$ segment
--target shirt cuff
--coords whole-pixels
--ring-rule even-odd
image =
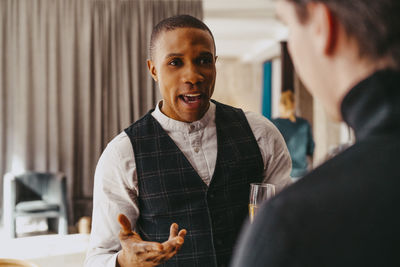
[[[113,256],[110,261],[110,264],[106,267],[116,267],[118,266],[117,259],[118,256],[121,252],[121,250],[119,251],[113,255]]]

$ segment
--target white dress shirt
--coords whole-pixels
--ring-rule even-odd
[[[120,227],[117,218],[118,214],[123,213],[129,218],[134,228],[140,213],[137,200],[139,192],[138,188],[137,173],[133,149],[129,138],[126,133],[122,132],[109,143],[100,157],[95,174],[93,205],[93,218],[90,242],[85,263],[85,267],[115,267],[117,254],[122,249],[118,238]],[[217,149],[217,142],[215,118],[215,104],[211,102],[209,110],[199,121],[189,123],[173,120],[162,113],[159,107],[162,103],[161,100],[151,115],[155,118],[180,149],[205,183],[209,185],[216,165]],[[263,182],[274,184],[278,192],[291,183],[290,175],[291,169],[291,160],[284,140],[277,128],[267,118],[252,112],[246,112],[245,114],[259,147],[264,161]]]

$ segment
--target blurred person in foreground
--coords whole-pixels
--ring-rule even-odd
[[[95,175],[93,219],[91,238],[85,266],[97,267],[106,266],[136,267],[145,266],[199,266],[203,267],[227,266],[231,258],[233,247],[243,222],[248,213],[249,184],[253,182],[266,182],[274,184],[278,192],[290,182],[291,161],[284,140],[274,125],[261,115],[247,112],[210,100],[213,93],[216,75],[216,50],[212,33],[203,22],[187,14],[164,19],[153,29],[150,46],[150,59],[147,63],[150,74],[158,84],[162,97],[156,107],[121,133],[110,142],[99,160]]]
[[[400,240],[400,193],[399,153],[400,149],[400,21],[400,0],[277,0],[277,15],[289,28],[288,46],[296,69],[311,94],[322,102],[327,112],[338,121],[342,120],[354,129],[356,140],[355,144],[314,170],[262,207],[253,224],[246,229],[240,238],[232,266],[239,267],[330,266],[335,267],[342,266],[400,266],[399,248]]]
[[[295,100],[293,92],[289,90],[287,90],[281,93],[279,111],[280,115],[279,117],[271,120],[279,130],[282,133],[290,154],[292,162],[292,169],[291,176],[293,181],[296,181],[306,174],[312,167],[312,161],[314,150],[314,143],[311,126],[307,120],[295,115]]]

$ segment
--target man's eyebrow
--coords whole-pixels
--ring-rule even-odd
[[[210,52],[201,52],[200,55],[203,56],[212,56],[214,55]]]
[[[165,58],[177,57],[181,57],[184,55],[180,53],[172,53],[168,54]]]
[[[167,54],[165,57],[165,58],[178,57],[183,57],[183,54],[179,53],[169,53],[171,54]],[[202,52],[201,51],[200,56],[212,56],[214,55],[210,52]]]

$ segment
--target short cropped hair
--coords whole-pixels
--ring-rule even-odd
[[[190,15],[177,15],[165,19],[161,21],[153,28],[150,41],[150,47],[149,51],[151,60],[153,58],[156,42],[159,36],[162,32],[174,30],[178,28],[195,28],[203,30],[208,32],[211,36],[213,41],[214,47],[214,52],[216,47],[214,37],[211,31],[205,23],[198,19]]]
[[[328,7],[345,29],[348,36],[354,38],[358,42],[360,57],[365,57],[372,60],[388,59],[393,67],[399,68],[400,64],[400,21],[399,17],[400,9],[400,0],[285,0],[295,4],[296,11],[300,22],[305,23],[308,17],[307,8],[307,4],[312,2],[317,3],[323,3]]]

